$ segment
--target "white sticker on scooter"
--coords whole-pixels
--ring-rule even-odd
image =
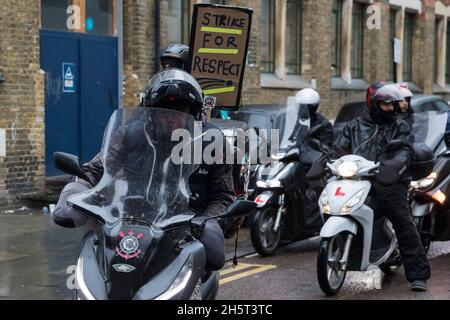
[[[270,198],[270,196],[266,194],[261,194],[255,199],[255,203],[256,203],[258,208],[264,207]]]

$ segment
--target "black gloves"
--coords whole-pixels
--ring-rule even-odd
[[[383,162],[380,169],[378,174],[376,176],[376,181],[380,184],[386,186],[390,186],[398,182],[403,172],[405,167],[403,163],[399,161],[394,159],[390,159]]]
[[[319,159],[319,160],[313,163],[309,171],[307,172],[306,177],[307,180],[317,180],[325,176],[326,172],[325,170],[326,164],[327,163],[326,159]]]

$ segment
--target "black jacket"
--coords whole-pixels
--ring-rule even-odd
[[[199,215],[210,216],[214,216],[225,212],[235,199],[233,179],[232,176],[232,165],[225,163],[225,154],[223,154],[224,164],[215,164],[209,165],[203,164],[189,177],[189,185],[191,193],[194,197],[190,203],[191,208]],[[90,187],[97,185],[103,175],[104,168],[102,162],[100,152],[90,161],[82,166],[89,181]],[[208,123],[203,126],[203,131],[210,129],[218,129],[213,125]],[[138,152],[143,146],[132,147],[132,152]],[[210,143],[203,142],[203,150]],[[137,170],[145,164],[136,164]],[[134,139],[125,137],[129,142]],[[224,137],[224,143],[227,143],[226,139]],[[128,155],[116,155],[124,157]],[[140,129],[136,128],[137,133]]]
[[[398,118],[391,122],[375,122],[367,113],[348,123],[343,129],[340,135],[337,136],[331,149],[329,156],[335,159],[347,154],[354,154],[359,155],[369,160],[382,162],[390,159],[394,159],[399,161],[409,168],[413,157],[413,136],[409,125],[404,119]],[[399,147],[393,150],[387,150],[388,143],[394,140],[400,140],[401,143]],[[402,180],[409,178],[409,170],[406,170]]]
[[[322,146],[326,146],[328,150],[331,146],[333,142],[333,129],[332,125],[329,121],[328,119],[327,119],[319,113],[316,113],[311,119],[311,126],[310,124],[311,129],[313,129],[317,127],[319,127],[319,129],[308,138],[311,139],[317,139],[321,142]]]

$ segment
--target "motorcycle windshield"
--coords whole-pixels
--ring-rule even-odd
[[[419,113],[413,113],[413,131],[414,135],[415,143],[424,143],[433,150],[435,150],[441,142],[445,134],[448,114],[446,113],[439,113],[435,111],[429,111],[431,112]]]
[[[310,121],[309,112],[307,106],[296,104],[296,97],[289,97],[287,101],[286,108],[280,110],[275,121],[275,128],[279,130],[279,138],[280,140],[279,151],[283,153],[294,147],[297,147],[300,143],[306,139],[310,126]]]
[[[190,220],[194,214],[188,207],[189,197],[189,191],[188,180],[190,175],[197,167],[193,162],[194,127],[196,123],[191,115],[166,109],[142,108],[126,108],[116,110],[111,117],[105,131],[101,153],[101,159],[104,169],[103,175],[97,186],[90,190],[68,199],[75,207],[85,213],[94,217],[107,224],[111,224],[124,219],[133,219],[147,222],[155,226],[162,228],[175,223],[180,223]]]

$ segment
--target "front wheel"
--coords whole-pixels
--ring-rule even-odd
[[[347,269],[341,270],[341,260],[344,254],[345,242],[342,233],[329,238],[324,238],[321,243],[317,260],[317,271],[318,281],[321,289],[327,296],[335,295],[339,292],[344,282]]]
[[[260,256],[269,256],[273,255],[276,251],[279,245],[281,238],[281,228],[279,228],[277,232],[274,232],[273,227],[274,227],[277,213],[277,210],[273,207],[269,207],[256,211],[253,219],[250,232],[252,245]]]

